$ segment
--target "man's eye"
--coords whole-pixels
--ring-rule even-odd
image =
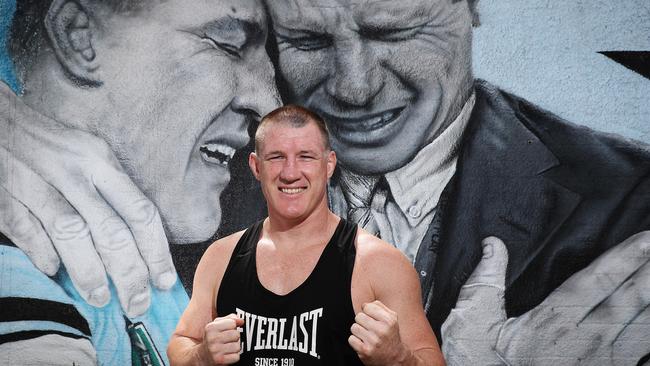
[[[329,47],[332,43],[331,38],[324,35],[314,35],[299,37],[288,37],[277,35],[277,39],[279,44],[284,43],[288,43],[290,46],[302,51],[313,51],[323,49]]]
[[[413,27],[405,28],[370,28],[361,30],[361,35],[365,38],[373,40],[388,42],[395,42],[407,40],[414,38],[422,29],[425,26],[423,25]]]
[[[203,36],[201,40],[209,44],[213,47],[221,50],[232,56],[237,57],[241,57],[241,49],[233,45],[227,43],[221,42],[219,42],[207,36]]]

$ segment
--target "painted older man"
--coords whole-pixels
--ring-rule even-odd
[[[53,364],[158,365],[166,363],[165,347],[189,298],[176,276],[166,237],[178,244],[210,240],[221,219],[219,196],[230,180],[228,165],[236,150],[247,144],[249,123],[279,105],[271,63],[265,51],[266,17],[259,1],[79,1],[18,1],[11,34],[12,53],[23,88],[23,96],[17,100],[5,88],[5,112],[20,115],[20,128],[2,131],[3,146],[37,146],[46,142],[55,148],[48,154],[25,154],[20,161],[1,160],[0,195],[11,193],[19,200],[3,205],[0,229],[7,236],[0,247],[0,302],[3,316],[0,325],[0,364]],[[76,172],[83,186],[56,189],[41,182],[58,162],[75,160],[88,170]],[[58,257],[64,262],[82,262],[94,271],[80,271],[72,265],[58,271]],[[99,149],[101,155],[115,158],[85,162],[81,154]],[[66,123],[68,130],[50,128],[42,115]],[[50,217],[45,209],[26,217],[27,210],[40,206],[60,209]],[[49,235],[28,229],[34,218]],[[37,270],[19,248],[32,255],[35,264],[52,278]],[[83,205],[99,197],[107,201],[98,205]],[[103,263],[114,286],[107,280]],[[39,166],[42,177],[33,172]]]
[[[435,330],[447,320],[442,338],[449,363],[480,364],[503,361],[572,362],[588,359],[635,363],[650,350],[648,341],[625,346],[623,339],[647,338],[650,331],[627,326],[645,315],[649,289],[633,284],[648,279],[636,271],[646,262],[650,238],[644,234],[625,239],[650,228],[650,149],[642,144],[629,142],[574,125],[472,76],[471,63],[472,22],[477,24],[476,1],[446,0],[367,1],[363,0],[267,1],[278,46],[278,69],[286,86],[285,94],[291,102],[304,104],[322,114],[332,131],[332,144],[340,159],[339,179],[333,182],[331,203],[337,213],[355,219],[372,232],[395,244],[414,262],[420,274],[427,314]],[[615,251],[628,260],[623,266],[612,252],[558,288],[561,284],[607,250],[624,241]],[[630,291],[619,291],[619,285]]]

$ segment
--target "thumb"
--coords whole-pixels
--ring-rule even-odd
[[[483,257],[466,282],[462,287],[459,296],[457,308],[465,306],[471,306],[475,304],[483,306],[489,305],[492,307],[503,307],[503,300],[505,288],[505,278],[508,261],[508,254],[507,249],[503,241],[496,237],[491,236],[482,240]]]
[[[238,328],[244,324],[244,320],[235,314],[233,313],[232,313],[228,315],[224,318],[229,318],[235,320],[235,323]]]

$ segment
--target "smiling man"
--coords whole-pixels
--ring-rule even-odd
[[[290,105],[275,110],[263,118],[255,136],[255,152],[250,155],[249,164],[254,176],[260,181],[268,209],[268,217],[249,228],[215,242],[205,253],[197,269],[192,298],[170,343],[168,354],[173,363],[179,365],[213,364],[272,365],[344,365],[375,365],[440,365],[444,363],[434,335],[423,313],[417,276],[413,268],[398,250],[331,212],[327,200],[327,183],[336,166],[336,154],[330,149],[327,128],[320,117],[301,107]]]
[[[72,159],[90,146],[60,143],[64,137],[76,134],[85,142],[89,133],[105,141],[118,159],[90,167],[92,173],[84,178],[86,190],[110,200],[117,186],[108,177],[123,168],[145,196],[133,194],[128,202],[86,206],[81,222],[73,209],[40,222],[50,230],[52,245],[62,260],[81,261],[106,270],[119,290],[117,295],[101,269],[95,275],[61,270],[51,279],[36,269],[22,252],[6,241],[0,248],[2,257],[0,299],[3,316],[0,328],[2,363],[88,364],[92,362],[111,365],[139,364],[147,359],[159,365],[166,358],[157,351],[164,349],[188,297],[178,281],[166,243],[165,234],[176,244],[207,241],[214,233],[221,219],[219,197],[230,179],[228,164],[236,149],[248,143],[248,124],[278,105],[270,60],[265,52],[266,24],[261,4],[254,0],[225,2],[203,1],[78,1],[56,0],[46,3],[39,1],[19,1],[12,29],[13,56],[25,93],[13,108],[31,109],[75,129],[67,132],[45,127],[35,113],[27,116],[26,130],[12,135],[18,145],[37,135],[59,146],[53,154],[33,157],[32,166],[51,165],[52,161]],[[9,173],[1,178],[4,188],[12,187],[26,205],[47,197],[41,204],[56,200],[62,193],[81,202],[88,199],[78,186],[62,192],[37,185],[38,179],[23,162],[2,162]],[[18,205],[2,209],[3,218],[22,212],[25,208]],[[138,217],[123,216],[124,206],[144,209]],[[161,221],[166,232],[149,232],[144,228],[160,227]],[[86,243],[94,241],[97,252],[87,252]],[[140,225],[125,226],[122,220]],[[150,289],[149,277],[157,287]],[[122,186],[119,194],[129,194]]]

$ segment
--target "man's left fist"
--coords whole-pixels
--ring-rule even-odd
[[[365,303],[362,307],[362,311],[357,314],[355,318],[355,322],[351,327],[351,335],[348,340],[350,345],[357,353],[362,361],[365,365],[382,365],[400,363],[408,356],[408,352],[402,343],[400,338],[397,314],[379,301],[377,300],[371,303]]]

